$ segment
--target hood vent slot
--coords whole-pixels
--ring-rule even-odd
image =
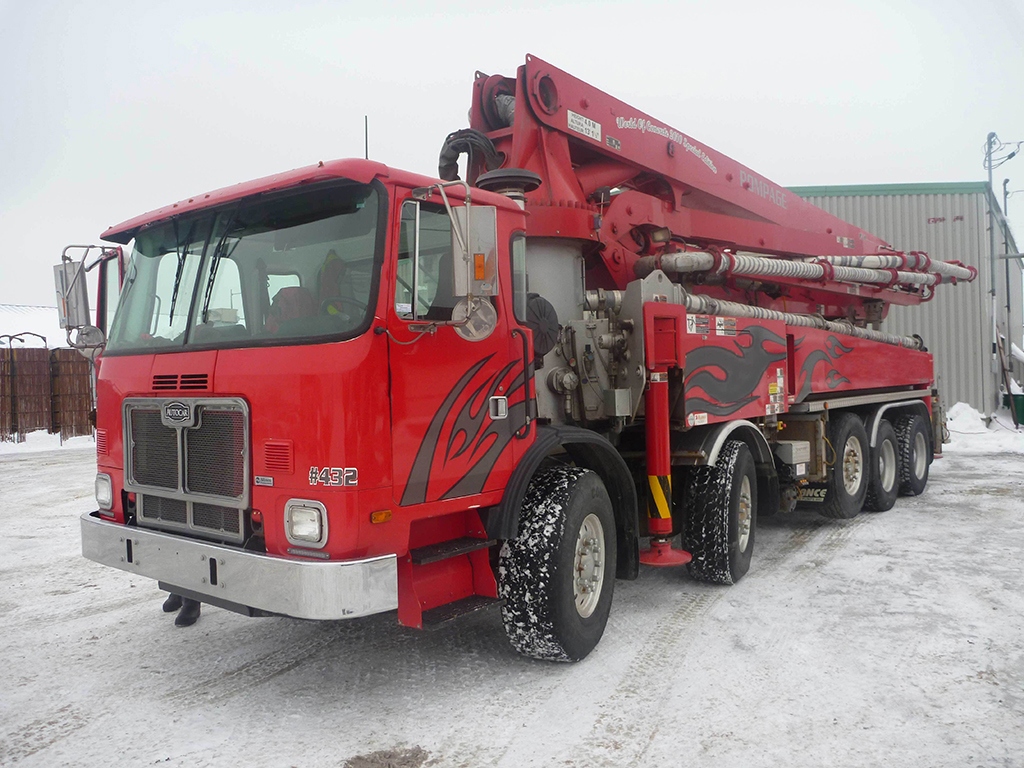
[[[177,389],[177,374],[158,374],[153,376],[152,389],[156,391],[174,390]]]
[[[263,452],[263,461],[265,469],[268,473],[293,474],[294,469],[293,445],[291,440],[269,440],[264,443]]]
[[[153,375],[152,387],[153,391],[164,391],[179,390],[194,391],[198,390],[203,391],[209,390],[208,374],[181,374],[179,379],[179,374],[157,374]]]
[[[183,390],[208,390],[208,374],[182,374],[180,378],[179,388]]]

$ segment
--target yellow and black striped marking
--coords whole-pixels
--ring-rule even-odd
[[[648,516],[652,518],[671,519],[671,499],[672,495],[671,484],[671,476],[648,475],[650,491],[648,502]]]

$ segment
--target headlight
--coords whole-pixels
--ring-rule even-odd
[[[95,496],[98,506],[102,510],[107,511],[111,510],[113,503],[113,494],[111,477],[107,474],[102,473],[98,473],[95,480]]]
[[[327,542],[327,518],[325,506],[319,502],[306,500],[292,499],[287,502],[285,509],[285,525],[286,537],[290,543],[305,547],[322,548]]]

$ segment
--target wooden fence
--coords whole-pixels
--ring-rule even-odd
[[[72,349],[46,349],[26,348],[20,349],[0,348],[0,441],[22,441],[27,433],[39,430],[60,434],[62,439],[92,434],[93,427],[91,374],[89,361]]]

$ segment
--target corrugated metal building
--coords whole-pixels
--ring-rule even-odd
[[[967,402],[984,414],[993,411],[998,401],[998,371],[993,369],[992,350],[988,206],[992,204],[997,224],[997,253],[1018,251],[1000,208],[986,182],[794,187],[790,190],[832,214],[882,238],[899,251],[925,251],[935,260],[959,260],[980,270],[974,283],[939,286],[932,302],[912,307],[892,306],[882,329],[899,334],[919,334],[933,354],[941,395],[947,406],[959,401]],[[1022,268],[1020,259],[1009,261],[1010,309],[1008,326],[1006,322],[1006,260],[999,260],[996,265],[998,317],[999,329],[1008,328],[1011,341],[1024,350],[1024,316],[1022,312]],[[1015,365],[1016,378],[1021,381],[1022,365]]]

